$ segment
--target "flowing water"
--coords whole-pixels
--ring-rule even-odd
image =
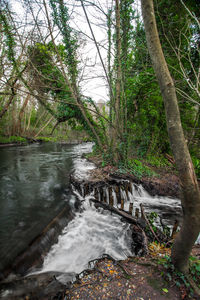
[[[47,143],[49,144],[34,144],[26,146],[0,148],[0,270],[2,269],[15,258],[17,254],[24,250],[28,245],[59,212],[68,200],[72,198],[69,186],[69,174],[75,170],[78,170],[77,165],[78,163],[82,169],[86,170],[95,167],[83,159],[81,165],[81,155],[86,152],[90,152],[92,148],[92,144],[69,145],[55,144]]]
[[[30,242],[58,213],[67,202],[73,211],[73,205],[76,200],[69,188],[69,174],[74,171],[76,176],[86,178],[88,170],[93,169],[94,165],[81,157],[83,153],[90,152],[92,148],[92,143],[87,144],[73,145],[50,144],[32,145],[23,147],[7,148],[0,149],[0,238],[1,242],[0,249],[0,260],[3,266],[10,261],[21,251],[27,247]],[[74,191],[79,200],[83,200],[81,210],[75,213],[74,219],[65,227],[56,244],[52,246],[44,261],[41,272],[53,271],[79,273],[88,267],[88,262],[101,256],[105,253],[116,259],[124,259],[131,254],[131,232],[128,224],[121,221],[120,217],[113,215],[101,209],[96,210],[91,204],[89,200],[93,193],[84,198],[76,191]],[[167,224],[173,224],[173,220],[181,216],[180,200],[163,197],[152,197],[140,186],[132,184],[132,193],[126,194],[121,188],[121,193],[125,201],[125,210],[132,201],[136,209],[142,202],[146,212],[156,211],[160,214]],[[116,194],[113,190],[114,203],[117,208]]]
[[[42,272],[52,271],[71,272],[79,273],[88,267],[88,262],[100,257],[104,254],[108,254],[117,260],[125,259],[126,257],[131,255],[131,232],[129,229],[129,224],[121,222],[120,218],[107,212],[101,210],[97,210],[89,203],[89,199],[86,199],[83,205],[83,212],[77,213],[75,217],[63,231],[59,238],[58,243],[53,246],[44,261]]]

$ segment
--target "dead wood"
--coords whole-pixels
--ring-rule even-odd
[[[159,239],[152,227],[145,213],[144,208],[142,204],[143,203],[140,204],[142,217],[143,217],[145,221],[153,235],[155,239],[159,242],[161,241]]]
[[[99,201],[94,199],[91,199],[89,200],[95,203],[95,207],[101,207],[114,213],[117,214],[122,217],[128,222],[136,225],[139,226],[139,222],[133,217],[124,211],[122,211],[114,207],[113,207],[106,203],[103,203]]]

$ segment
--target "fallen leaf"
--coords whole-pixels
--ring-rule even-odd
[[[127,291],[127,295],[130,295],[131,293],[131,289],[128,289]]]
[[[108,286],[108,283],[104,283],[103,286],[106,287]]]
[[[121,284],[122,283],[118,282],[118,286],[121,286]]]

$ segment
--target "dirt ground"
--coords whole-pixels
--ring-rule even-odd
[[[153,255],[147,255],[149,256],[137,258],[133,257],[124,261],[116,262],[109,258],[105,258],[98,261],[96,263],[93,270],[88,271],[68,289],[66,291],[64,299],[80,299],[84,300],[91,299],[113,299],[124,300],[122,299],[131,300],[161,300],[168,299],[172,300],[185,299],[197,299],[199,298],[189,296],[184,286],[177,287],[175,281],[170,282],[170,285],[165,279],[165,270],[162,265],[158,265],[155,261],[158,259],[151,256]],[[200,247],[195,247],[195,253],[200,259]]]

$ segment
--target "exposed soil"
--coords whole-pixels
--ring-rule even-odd
[[[149,256],[148,257],[134,258],[129,258],[124,261],[116,262],[110,259],[104,259],[100,260],[96,263],[93,271],[86,272],[81,279],[75,282],[70,288],[66,290],[66,299],[113,299],[150,300],[161,300],[168,299],[172,300],[185,299],[199,299],[195,297],[189,297],[188,293],[183,285],[178,288],[173,280],[170,284],[164,278],[164,272],[166,272],[162,266],[155,263],[153,257]]]

